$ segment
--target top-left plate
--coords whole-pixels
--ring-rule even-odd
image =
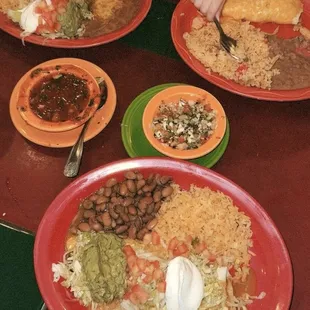
[[[41,36],[33,34],[24,38],[24,41],[39,45],[50,47],[61,48],[80,48],[91,47],[105,44],[116,40],[126,35],[136,29],[144,19],[147,15],[150,9],[153,0],[142,0],[140,5],[140,9],[138,13],[130,23],[118,30],[110,33],[94,37],[87,37],[76,39],[47,39]],[[4,14],[0,12],[0,29],[17,38],[21,39],[20,35],[21,29],[15,24]]]

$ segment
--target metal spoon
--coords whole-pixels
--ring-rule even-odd
[[[90,118],[84,125],[80,134],[77,141],[72,148],[64,168],[64,172],[63,172],[66,177],[74,177],[78,174],[81,161],[83,152],[84,137],[87,129],[92,118]],[[105,104],[107,99],[108,93],[107,85],[103,79],[100,79],[98,82],[101,92],[101,100],[99,105],[97,109],[97,111]]]

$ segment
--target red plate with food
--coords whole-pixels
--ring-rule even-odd
[[[281,0],[267,0],[249,3],[243,0],[230,0],[226,1],[221,19],[221,23],[226,33],[237,40],[238,44],[235,51],[241,60],[239,63],[222,50],[219,43],[219,35],[214,23],[207,22],[205,18],[200,15],[190,0],[181,0],[175,10],[172,18],[171,31],[174,44],[180,56],[194,71],[210,82],[231,92],[244,96],[258,99],[276,101],[297,101],[310,98],[310,31],[310,1],[305,0],[302,7],[301,0],[296,0],[288,2]]]
[[[24,41],[40,45],[59,48],[79,48],[90,47],[105,44],[118,39],[126,35],[135,29],[145,18],[151,6],[152,0],[49,0],[5,0],[0,2],[0,29]]]
[[[219,174],[197,165],[179,160],[153,157],[121,160],[98,168],[79,178],[60,193],[48,208],[40,224],[36,237],[34,251],[34,266],[39,287],[48,309],[146,309],[205,309],[210,307],[255,310],[266,309],[289,310],[292,293],[292,268],[288,252],[281,236],[275,225],[264,209],[247,193],[235,184]]]

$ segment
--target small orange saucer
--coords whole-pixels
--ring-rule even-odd
[[[75,129],[63,132],[50,132],[42,131],[27,124],[21,116],[17,108],[17,100],[18,102],[20,88],[26,77],[25,74],[16,85],[12,93],[10,101],[10,115],[13,123],[17,130],[27,139],[37,144],[48,147],[59,148],[74,146],[82,129],[82,126]],[[51,66],[59,64],[66,64],[70,63],[86,70],[95,77],[103,77],[107,85],[108,91],[108,97],[104,106],[96,112],[91,121],[85,135],[85,142],[91,139],[101,132],[107,125],[111,119],[114,113],[116,105],[116,91],[113,83],[109,76],[99,67],[92,63],[81,59],[71,58],[59,58],[41,64],[33,68],[32,70],[44,66]]]
[[[144,110],[142,121],[143,129],[146,137],[150,143],[156,150],[169,157],[181,159],[194,159],[205,155],[215,149],[224,137],[226,129],[226,115],[222,106],[219,102],[213,95],[202,89],[193,86],[183,85],[170,87],[160,92],[151,99]],[[184,150],[178,150],[162,143],[154,137],[154,133],[152,127],[153,118],[154,118],[158,111],[159,106],[163,101],[166,103],[177,103],[181,98],[185,100],[205,100],[217,114],[216,118],[217,122],[217,126],[210,138],[202,145],[198,149]]]

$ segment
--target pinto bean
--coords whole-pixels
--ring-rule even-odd
[[[90,196],[89,199],[89,200],[94,202],[100,197],[98,195],[94,194]]]
[[[148,224],[146,226],[147,229],[151,230],[156,226],[158,222],[157,218],[152,219],[149,223],[148,221]]]
[[[128,226],[126,225],[121,225],[123,226],[119,226],[115,229],[115,233],[117,234],[121,234],[128,230]]]
[[[87,199],[85,199],[82,204],[83,208],[87,210],[92,208],[94,204],[93,203],[93,202]]]
[[[106,205],[107,204],[104,203],[96,205],[96,210],[97,212],[101,212],[105,210],[106,209]]]
[[[171,179],[171,177],[169,176],[163,176],[160,178],[160,182],[163,186],[164,185],[170,181]]]
[[[137,177],[135,172],[131,171],[126,171],[128,172],[125,172],[124,176],[126,177],[124,178],[131,180],[135,180],[136,178]]]
[[[89,218],[94,217],[96,214],[97,213],[93,210],[85,210],[83,214],[84,218],[88,219]]]
[[[162,192],[159,190],[157,190],[153,195],[153,199],[155,203],[159,202],[160,201],[162,196]]]
[[[110,188],[114,186],[116,183],[117,185],[117,180],[114,178],[112,178],[108,180],[107,181],[105,185],[106,187]]]
[[[131,193],[135,193],[136,191],[136,185],[134,181],[130,179],[131,180],[127,180],[126,183],[128,189]]]
[[[111,196],[112,192],[112,188],[110,187],[106,187],[104,191],[104,196],[109,197]]]
[[[106,212],[101,215],[101,220],[104,226],[106,227],[110,227],[112,223],[112,220],[110,215],[109,212]]]
[[[142,217],[137,217],[134,223],[135,227],[136,225],[137,230],[140,230],[142,228],[143,222],[141,218]]]
[[[146,181],[147,184],[151,184],[153,181],[155,176],[152,172],[148,177]]]
[[[145,197],[141,199],[140,202],[140,203],[148,205],[152,203],[153,202],[153,198],[151,197]]]
[[[90,225],[87,223],[81,223],[78,225],[78,229],[83,232],[87,232],[91,230]]]
[[[137,239],[142,240],[143,240],[143,239],[146,234],[147,232],[148,234],[148,230],[145,228],[141,229],[137,234]]]
[[[110,216],[114,219],[117,219],[119,216],[119,214],[115,212],[113,205],[109,205],[109,208],[108,208]]]
[[[147,223],[154,219],[154,216],[150,215],[144,215],[142,219],[143,222],[146,223]]]
[[[124,212],[124,207],[121,205],[117,205],[114,207],[114,211],[119,214],[120,213]]]
[[[92,224],[92,229],[96,231],[96,232],[101,231],[103,230],[103,226],[99,223],[97,222]]]
[[[104,196],[98,196],[97,200],[94,202],[98,205],[99,204],[105,203],[109,201],[109,198]]]
[[[130,239],[135,239],[137,234],[137,229],[134,225],[130,225],[129,229],[128,230],[128,235]]]
[[[169,196],[173,193],[173,188],[170,186],[165,187],[162,191],[162,196],[165,198]]]
[[[124,222],[120,216],[116,221],[116,224],[119,225],[123,224]]]
[[[128,189],[126,183],[122,183],[120,186],[119,191],[120,195],[125,196],[126,196],[127,192],[128,194]]]
[[[138,181],[143,179],[143,175],[140,173],[136,173],[136,178]]]
[[[104,194],[105,189],[106,188],[102,187],[98,190],[97,190],[96,194],[100,196]]]
[[[136,184],[137,191],[138,190],[140,190],[144,185],[145,187],[146,181],[143,179],[139,180],[138,180]]]
[[[153,203],[152,203],[148,205],[146,211],[147,214],[152,214],[153,213],[155,204]]]
[[[134,215],[138,214],[137,213],[137,212],[136,208],[132,205],[130,205],[129,207],[128,205],[128,210],[129,214]]]
[[[156,204],[155,202],[154,211],[155,213],[159,212],[160,209],[162,204],[161,202],[157,202]]]
[[[133,204],[134,203],[134,199],[132,197],[128,197],[124,199],[122,204],[124,207],[128,207],[128,206]]]
[[[129,222],[130,221],[129,216],[125,213],[120,213],[120,215],[121,219],[125,222]]]

